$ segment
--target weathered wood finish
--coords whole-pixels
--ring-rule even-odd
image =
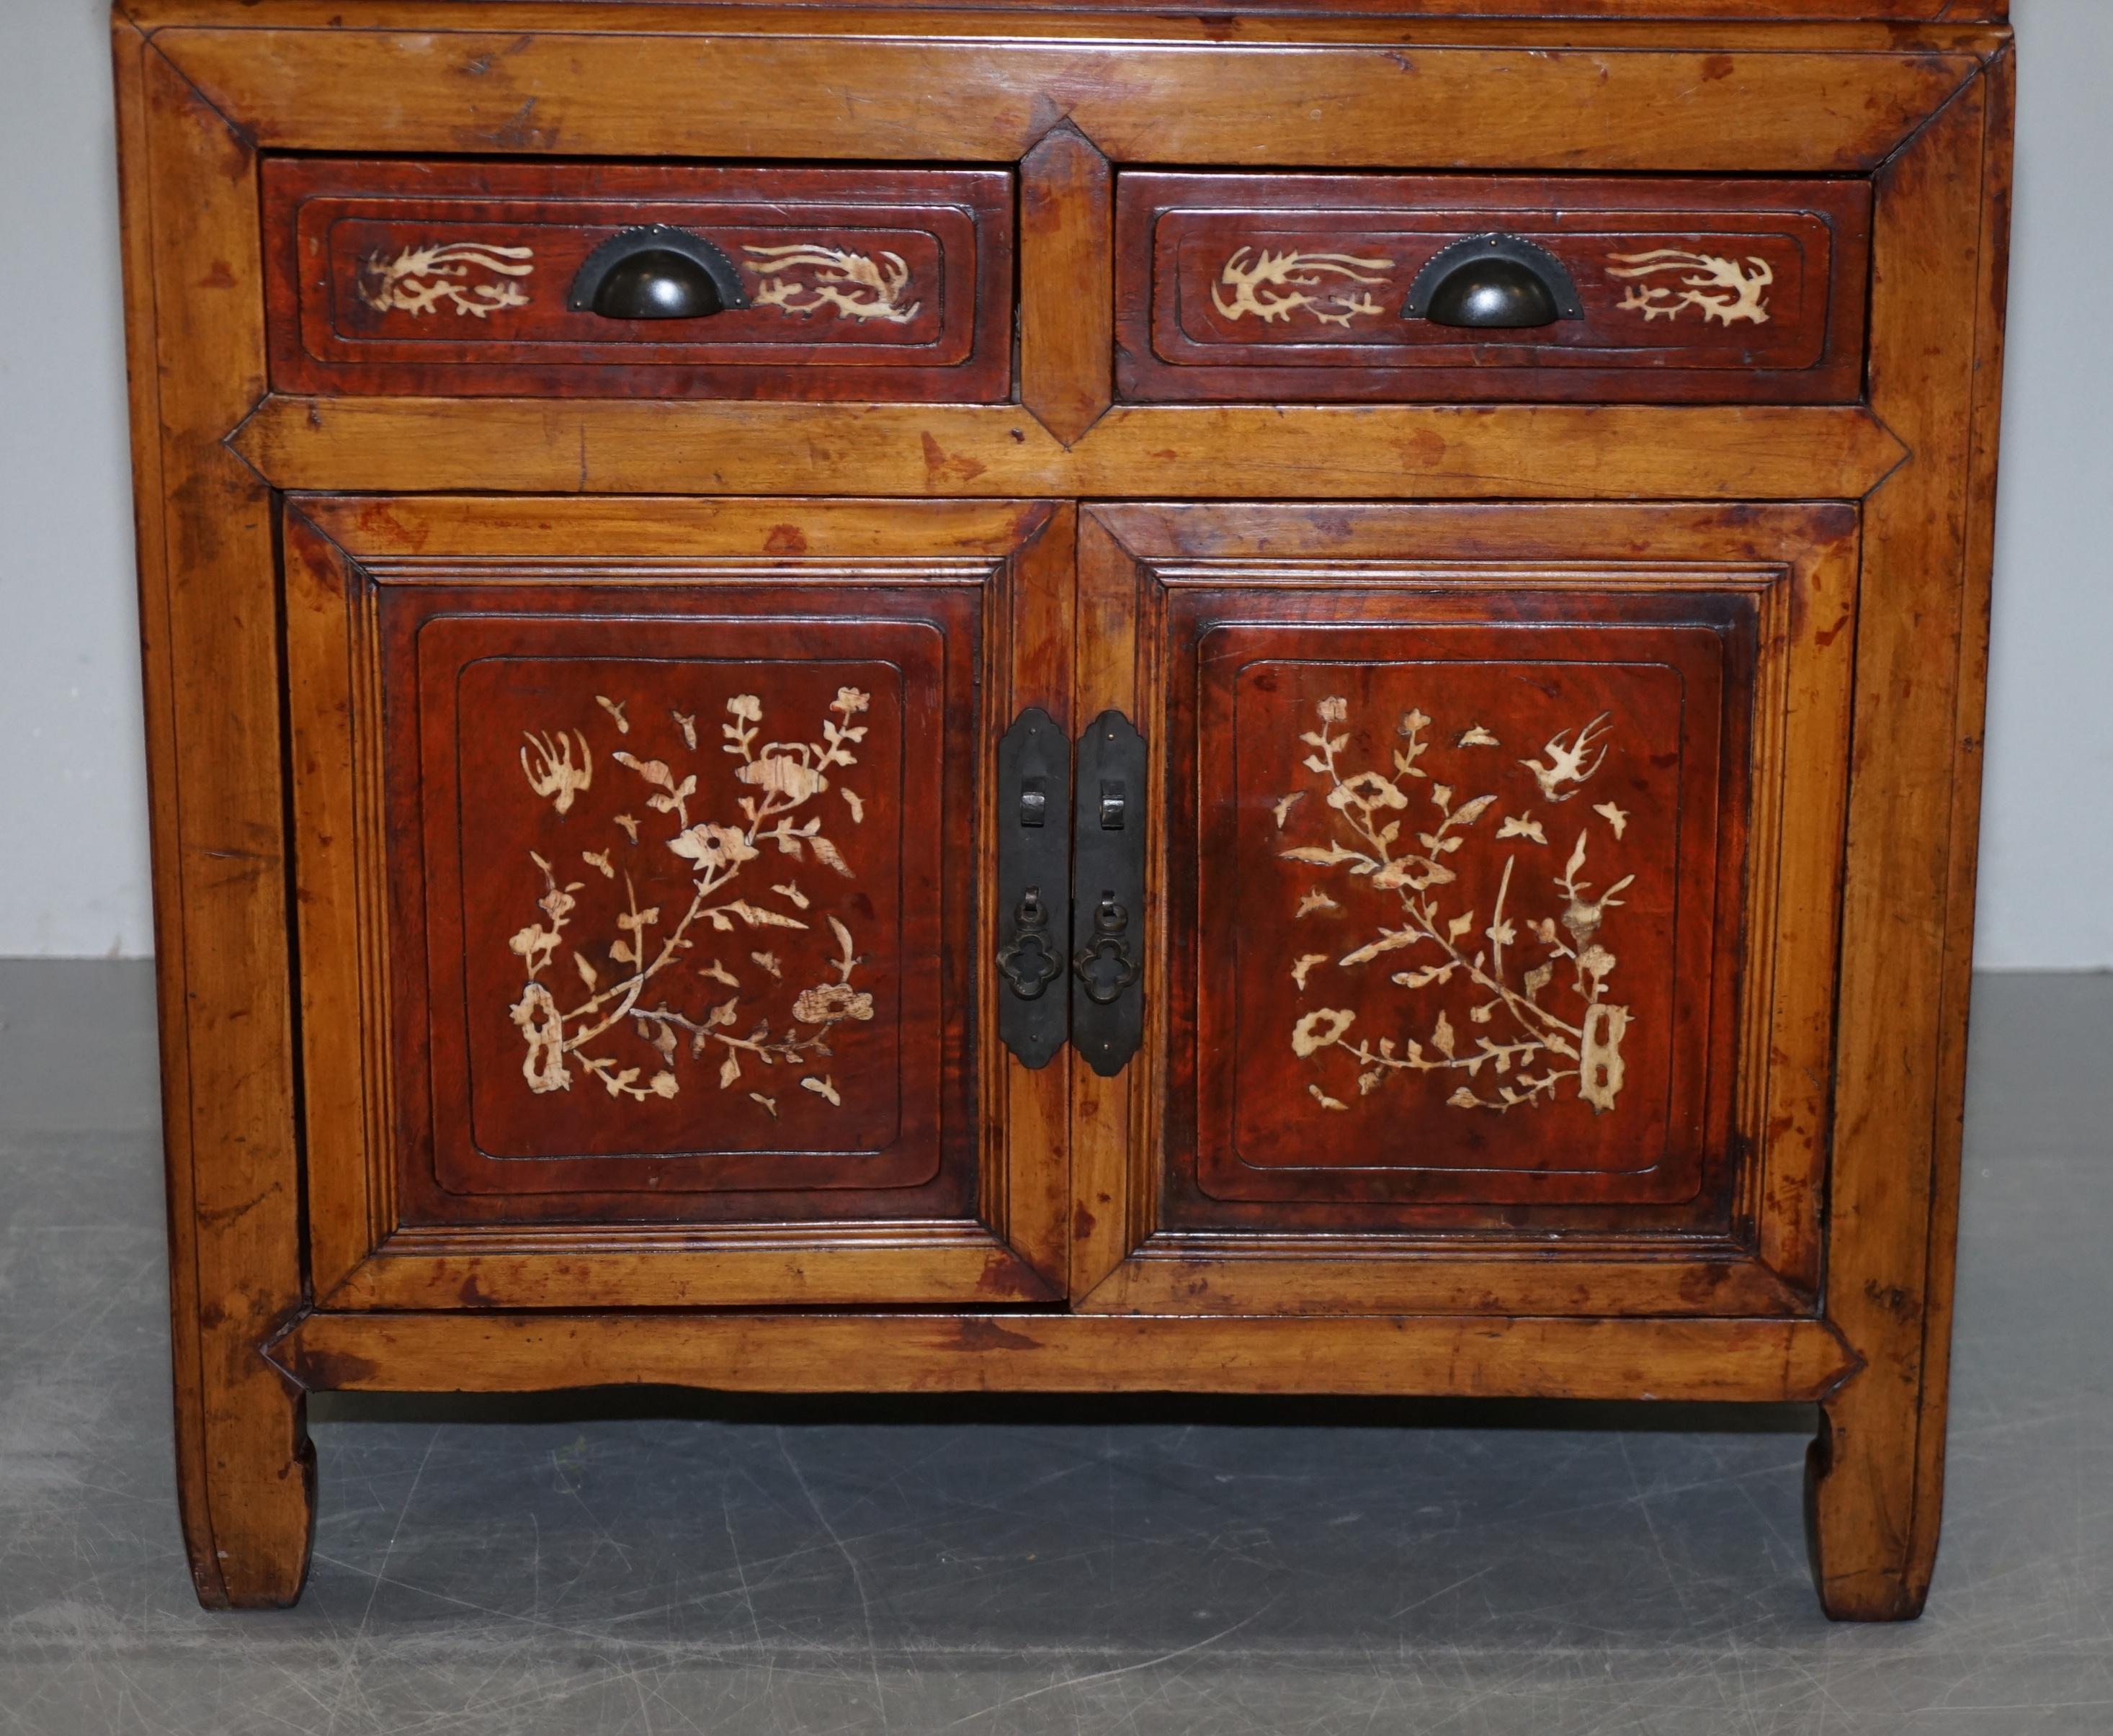
[[[1106,158],[1086,139],[1070,129],[1058,129],[1044,138],[1022,161],[1020,322],[1023,371],[1020,404],[1067,447],[1075,443],[1108,408],[1112,398],[1111,353],[1112,171]]]
[[[2002,300],[2007,245],[2012,63],[2008,57],[1942,112],[1879,180],[1871,401],[1914,446],[1916,457],[1868,502],[1867,593],[1890,599],[1860,640],[1853,786],[1846,867],[1828,1310],[1870,1369],[1828,1404],[1812,1460],[1809,1503],[1816,1579],[1829,1614],[1851,1620],[1902,1619],[1921,1612],[1933,1570],[1942,1505],[1966,1007],[1973,921],[1973,829],[1978,807]]]
[[[313,1469],[300,1389],[258,1354],[304,1304],[300,1221],[274,560],[269,490],[219,442],[264,387],[264,348],[255,260],[256,156],[240,134],[134,33],[120,30],[116,57],[124,183],[138,518],[161,998],[178,1473],[193,1579],[202,1602],[217,1607],[285,1605],[298,1596],[306,1571],[313,1517]]]
[[[1845,1619],[1912,1616],[1928,1590],[1939,1518],[2007,215],[2012,68],[2001,0],[1335,0],[1230,13],[628,3],[133,0],[116,27],[162,1000],[180,1492],[200,1597],[254,1606],[299,1594],[313,1503],[301,1403],[309,1388],[523,1391],[640,1380],[764,1391],[1156,1390],[1802,1400],[1823,1407],[1808,1494],[1822,1602]],[[916,1018],[837,1036],[802,1109],[846,1116],[844,1139],[794,1138],[783,1101],[693,1123],[718,1070],[635,1018],[610,1072],[509,1100],[535,1068],[536,852],[562,839],[579,922],[615,918],[617,791],[694,751],[703,794],[730,700],[765,709],[751,759],[827,745],[777,722],[842,689],[892,784],[832,846],[888,823],[894,921],[802,843],[803,907],[853,932],[851,971]],[[1246,222],[1408,209],[1431,238],[1525,212],[1674,211],[1685,241],[1779,226],[1768,321],[1649,321],[1650,349],[1577,364],[1327,324],[1152,322],[1152,298]],[[447,241],[428,218],[473,207],[488,248],[542,207],[588,216],[568,245],[702,197],[824,206],[941,285],[912,317],[804,327],[801,344],[732,367],[641,330],[615,355],[581,353],[554,303],[438,279],[347,323],[322,305],[298,252],[303,194],[377,202],[381,228],[314,250],[317,270]],[[1429,943],[1308,945],[1335,886],[1327,798],[1346,780],[1381,809],[1512,830],[1512,863],[1454,868],[1481,943],[1544,848],[1592,905],[1624,874],[1618,909],[1519,909],[1575,955],[1534,996],[1622,985],[1555,1101],[1486,1107],[1500,1074],[1337,1066],[1345,1032],[1381,1030]],[[997,1042],[992,852],[997,737],[1027,704],[1072,731],[1113,706],[1145,733],[1144,1049],[1107,1078],[1070,1053],[1030,1071]],[[827,984],[821,925],[757,940],[735,915],[721,968],[765,1000]],[[1400,1032],[1449,1063],[1499,1027],[1465,997]],[[1202,225],[1154,264],[1153,189]],[[565,812],[561,729],[596,770]],[[1330,1127],[1358,1127],[1381,1162],[1345,1162]],[[687,899],[653,857],[641,897]],[[1321,772],[1276,740],[1297,723]]]
[[[690,490],[703,494],[869,494],[883,497],[1134,496],[1148,478],[1154,494],[1175,498],[1622,499],[1648,497],[1787,500],[1862,495],[1906,457],[1900,441],[1864,407],[1444,406],[1115,406],[1069,446],[1015,406],[866,406],[269,398],[231,437],[231,444],[277,487],[321,490],[354,475],[367,487],[589,494]]]
[[[267,150],[1014,162],[1064,119],[1112,162],[1274,167],[1289,164],[1381,168],[1422,163],[1458,169],[1837,174],[1871,170],[1980,67],[1973,49],[1920,43],[1846,56],[1782,46],[1743,56],[1708,47],[1550,49],[1545,30],[1521,30],[1530,46],[1398,48],[1351,41],[1211,42],[1205,26],[1161,43],[981,39],[936,13],[888,38],[841,43],[784,24],[756,34],[504,34],[481,16],[449,35],[171,26],[157,35],[157,46],[216,104],[240,115]],[[792,102],[698,103],[699,89],[796,93]],[[1495,118],[1490,92],[1516,93]],[[364,93],[387,89],[386,108]]]
[[[2008,18],[2010,0],[1278,0],[1241,13],[1198,16],[1176,0],[1129,8],[1124,28],[1145,37],[1171,33],[1200,41],[1313,34],[1348,18],[1361,30],[1372,26],[1355,15],[1373,12],[1403,34],[1444,21],[1492,21],[1483,29],[1540,33],[1541,21],[1649,20],[1638,40],[1664,35],[1668,21],[1761,24],[1869,21],[1999,23]],[[757,0],[597,0],[592,22],[611,31],[664,28],[670,6],[696,7],[700,16],[734,5],[742,21],[783,26],[789,21],[813,34],[869,34],[877,12],[894,27],[915,29],[923,16],[897,0],[847,0],[820,18]],[[1012,8],[958,11],[947,20],[948,29],[1002,37],[1018,34],[1020,11],[1034,12],[1036,34],[1107,34],[1099,14],[1080,11],[1074,0],[1019,0]],[[479,0],[371,0],[360,16],[372,29],[459,29],[487,21]],[[256,25],[254,0],[133,0],[127,11],[145,30],[181,23]],[[507,17],[520,28],[543,31],[578,28],[577,0],[511,0]],[[276,0],[271,21],[283,27],[341,28],[345,15],[336,0]]]
[[[825,1314],[665,1319],[639,1315],[363,1315],[317,1313],[268,1350],[273,1361],[317,1390],[533,1392],[623,1381],[764,1392],[1169,1392],[1632,1398],[1641,1392],[1668,1400],[1807,1401],[1824,1397],[1854,1368],[1837,1337],[1814,1321],[1427,1320],[1154,1320],[1011,1313],[897,1315],[884,1336],[862,1319]]]

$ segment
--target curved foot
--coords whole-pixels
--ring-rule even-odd
[[[1905,1407],[1906,1417],[1887,1416],[1873,1393],[1858,1394],[1868,1376],[1823,1406],[1820,1432],[1807,1451],[1805,1508],[1810,1568],[1823,1610],[1837,1621],[1896,1621],[1917,1619],[1924,1611],[1934,1564],[1942,1489],[1942,1451],[1919,1447],[1914,1429],[1886,1426],[1914,1420],[1914,1406]]]
[[[259,1361],[258,1369],[238,1384],[221,1384],[195,1412],[179,1398],[179,1481],[183,1521],[193,1579],[200,1603],[208,1609],[279,1608],[294,1605],[303,1588],[310,1562],[314,1521],[315,1459],[305,1428],[305,1394]]]

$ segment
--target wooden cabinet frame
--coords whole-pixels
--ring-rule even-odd
[[[210,1605],[281,1604],[299,1593],[314,1503],[302,1399],[311,1387],[526,1390],[617,1378],[771,1388],[1361,1391],[1819,1400],[1825,1416],[1810,1492],[1823,1601],[1836,1615],[1896,1619],[1919,1611],[1934,1561],[1941,1499],[2001,340],[2013,71],[2001,8],[1901,0],[1702,7],[1715,21],[1651,25],[1644,0],[1576,5],[1598,20],[1266,18],[1226,43],[1193,18],[930,14],[865,34],[856,12],[685,16],[614,7],[364,5],[352,30],[340,4],[142,0],[115,29],[162,997],[180,1478],[194,1579]],[[353,1269],[349,1242],[310,1268],[303,1239],[299,969],[290,904],[288,793],[304,775],[281,726],[285,667],[276,493],[578,494],[661,494],[1019,499],[1563,500],[1858,503],[1862,538],[1823,1289],[1809,1318],[1550,1318],[1419,1312],[1351,1321],[982,1310],[896,1316],[525,1311],[470,1316],[422,1306],[418,1280],[380,1310],[319,1305]],[[933,407],[296,398],[271,389],[260,276],[259,155],[276,151],[973,162],[1020,166],[1022,310],[1018,404]],[[1144,407],[1112,403],[1110,165],[1130,162],[1254,168],[1871,175],[1875,189],[1869,353],[1864,403],[1829,406]],[[1108,1159],[1101,1102],[1051,1073],[1007,1076],[1014,1136]],[[1072,727],[1071,696],[1119,686],[1101,621],[1088,609],[1025,665],[1015,679]],[[704,81],[813,93],[800,103],[696,104]],[[1046,1224],[1065,1185],[1048,1173],[1008,1208]],[[1486,80],[1513,93],[1491,125]]]

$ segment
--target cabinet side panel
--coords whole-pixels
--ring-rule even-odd
[[[1960,820],[1974,810],[1986,612],[1986,550],[1972,528],[1986,491],[1975,476],[1977,401],[1992,406],[1995,380],[1983,358],[1998,325],[1987,258],[2002,219],[2006,148],[2007,105],[1984,79],[1946,107],[1880,179],[1876,227],[1871,401],[1914,454],[1869,500],[1855,700],[1827,1289],[1828,1315],[1869,1366],[1825,1406],[1826,1425],[1813,1459],[1810,1509],[1822,1602],[1839,1619],[1900,1619],[1919,1613],[1934,1564],[1941,1503],[1959,1148],[1958,1068],[1966,1024],[1963,964],[1970,938],[1971,877]]]
[[[180,1490],[195,1586],[208,1606],[284,1605],[297,1596],[307,1568],[313,1475],[298,1388],[258,1354],[303,1301],[284,826],[275,560],[268,490],[221,441],[264,390],[262,301],[257,282],[257,160],[245,141],[157,52],[121,25],[117,35],[139,495],[141,575],[164,1053]]]

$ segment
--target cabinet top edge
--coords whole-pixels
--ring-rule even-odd
[[[171,26],[454,31],[526,30],[623,34],[704,34],[719,30],[825,34],[899,29],[906,33],[1041,35],[1175,34],[1203,41],[1264,41],[1311,30],[1410,29],[1422,25],[1485,27],[1499,33],[1549,25],[1581,30],[1625,25],[1659,27],[1746,26],[1789,35],[1842,25],[1884,26],[1911,38],[1920,30],[2007,25],[2011,0],[1277,0],[1208,8],[1189,0],[1130,0],[1121,5],[1093,5],[1088,0],[988,0],[966,6],[941,0],[820,0],[809,6],[778,0],[111,0],[113,21],[150,31]]]

